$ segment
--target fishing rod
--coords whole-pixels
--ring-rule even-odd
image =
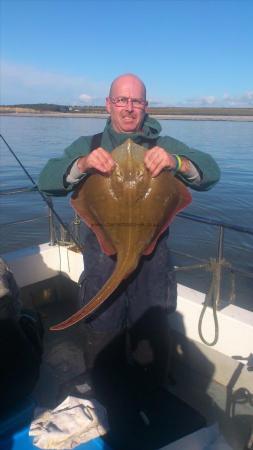
[[[41,191],[31,175],[30,174],[25,167],[14,151],[7,142],[4,137],[0,133],[0,137],[3,141],[12,155],[18,163],[25,173],[34,186],[34,187],[38,192],[47,205],[63,228],[68,232],[72,240],[77,247],[82,251],[80,244],[73,235],[69,229],[55,210],[52,204],[52,203],[45,194]]]

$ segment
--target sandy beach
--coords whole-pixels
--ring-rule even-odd
[[[237,115],[204,115],[200,114],[196,115],[191,114],[183,115],[176,114],[174,115],[162,115],[156,114],[154,115],[150,114],[150,116],[159,120],[187,120],[210,121],[234,121],[253,122],[253,116],[245,115],[235,116]],[[49,112],[42,113],[38,112],[2,112],[0,109],[0,116],[26,117],[39,117],[72,118],[88,118],[105,119],[109,117],[109,114],[95,113],[71,113]]]

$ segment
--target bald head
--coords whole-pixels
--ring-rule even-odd
[[[114,79],[112,83],[110,88],[109,97],[111,97],[115,96],[115,92],[118,92],[118,89],[125,85],[129,85],[130,84],[134,86],[139,91],[140,95],[140,97],[144,100],[146,100],[146,89],[145,85],[141,79],[135,75],[130,73],[129,74],[125,74],[121,75]]]
[[[130,133],[141,130],[147,109],[146,94],[146,89],[144,84],[136,75],[130,74],[125,74],[116,78],[112,83],[109,95],[106,99],[106,108],[111,117],[111,123],[114,130],[120,133]]]

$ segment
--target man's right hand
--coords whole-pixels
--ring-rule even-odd
[[[105,150],[101,147],[94,150],[86,156],[79,158],[77,162],[77,167],[82,173],[86,173],[94,170],[99,172],[105,175],[110,175],[114,169],[116,164],[112,157],[110,153]]]

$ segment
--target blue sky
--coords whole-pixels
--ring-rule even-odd
[[[129,0],[105,1],[67,0],[1,0],[1,42],[1,104],[29,103],[92,104],[103,104],[111,82],[119,74],[128,72],[135,73],[143,79],[147,87],[149,103],[156,105],[189,106],[253,106],[253,0]]]

